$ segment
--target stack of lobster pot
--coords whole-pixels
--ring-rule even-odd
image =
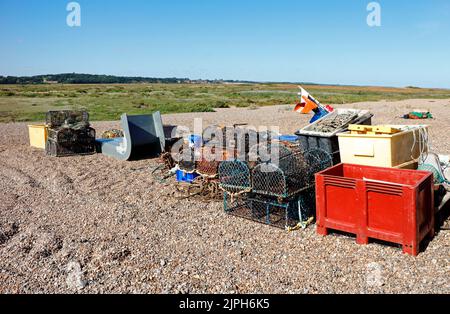
[[[204,144],[200,151],[201,152],[200,157],[196,162],[196,170],[201,175],[211,177],[217,177],[219,164],[223,161],[240,157],[244,158],[249,151],[251,130],[246,130],[241,126],[224,127],[213,125],[205,129],[202,136]]]
[[[268,141],[254,146],[250,149],[247,160],[235,160],[222,162],[219,167],[219,175],[220,187],[225,191],[224,196],[225,211],[230,214],[277,227],[289,229],[304,228],[313,220],[315,208],[314,174],[332,165],[331,155],[320,149],[304,151],[295,146],[287,145],[281,141]]]
[[[178,191],[182,192],[182,197],[200,196],[204,199],[220,199],[224,196],[219,186],[218,172],[221,162],[238,158],[245,159],[248,154],[251,142],[257,142],[257,136],[256,132],[245,128],[243,125],[236,125],[227,127],[215,125],[211,125],[206,128],[201,135],[190,134],[177,155],[177,186]]]
[[[89,119],[89,114],[85,111],[75,111],[66,110],[62,111],[49,111],[46,116],[46,122],[48,129],[48,136],[46,144],[46,154],[50,156],[61,157],[65,156],[94,154],[96,152],[95,143],[96,131],[90,126]]]

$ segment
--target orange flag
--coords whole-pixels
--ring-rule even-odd
[[[307,114],[319,107],[316,103],[311,100],[310,95],[306,90],[301,87],[300,86],[301,91],[298,95],[300,99],[300,101],[296,106],[294,110],[302,114]]]

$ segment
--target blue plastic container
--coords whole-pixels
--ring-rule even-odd
[[[299,141],[299,137],[295,135],[283,135],[279,137],[279,140],[282,141],[295,143]]]
[[[188,173],[184,171],[180,170],[177,170],[176,173],[176,180],[179,182],[183,182],[192,183],[194,179],[198,177],[200,175],[196,173]]]
[[[322,108],[318,108],[318,110],[316,110],[315,114],[311,120],[310,119],[310,123],[312,123],[320,119],[329,114],[330,113],[326,110]]]

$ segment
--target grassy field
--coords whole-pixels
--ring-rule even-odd
[[[294,103],[298,89],[296,85],[290,84],[153,84],[105,85],[68,85],[57,84],[53,85],[0,85],[0,122],[25,121],[44,121],[47,110],[76,109],[88,109],[92,120],[117,120],[122,113],[137,114],[149,113],[159,110],[163,113],[196,112],[204,112],[213,111],[217,108],[240,107],[254,107]],[[340,104],[366,101],[391,100],[398,100],[418,98],[428,98],[439,99],[450,98],[450,90],[438,89],[366,87],[338,86],[304,85],[308,90],[324,104]]]

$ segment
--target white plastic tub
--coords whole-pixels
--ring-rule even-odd
[[[341,162],[345,163],[371,166],[412,169],[416,166],[421,153],[426,153],[428,149],[426,139],[428,132],[428,126],[424,125],[412,126],[388,125],[403,131],[395,134],[352,134],[348,132],[338,134]]]

